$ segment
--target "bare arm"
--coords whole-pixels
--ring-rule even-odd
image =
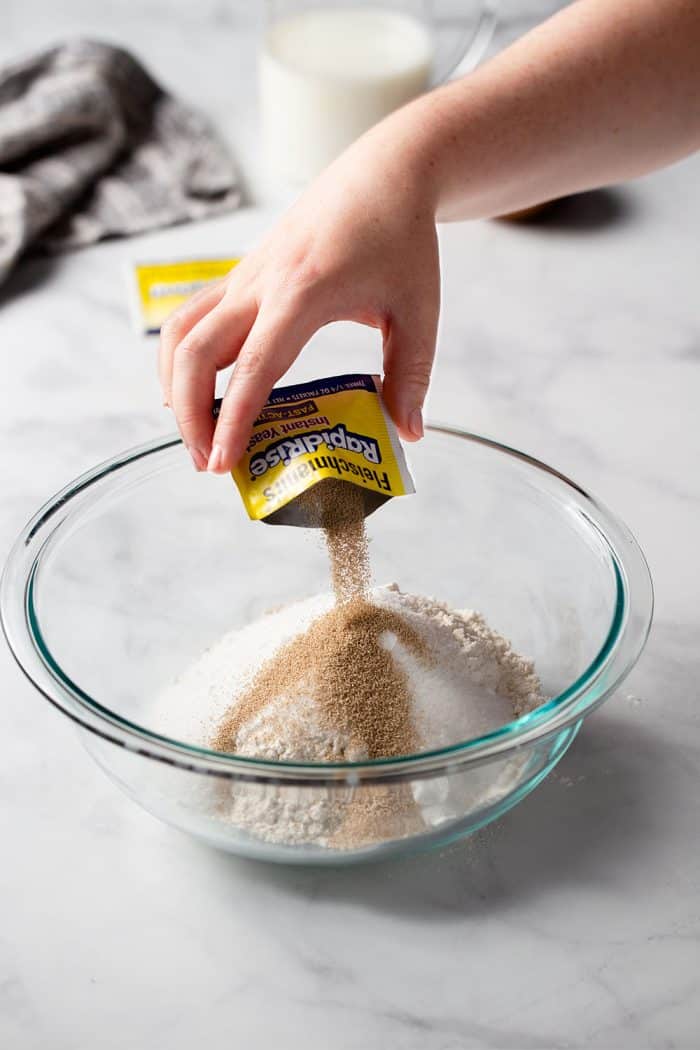
[[[404,111],[396,121],[421,124],[420,150],[432,159],[437,219],[487,217],[518,209],[551,198],[635,177],[678,159],[700,147],[700,4],[695,0],[579,0],[531,32],[469,78],[448,85],[414,104],[413,112]]]
[[[319,177],[260,245],[221,283],[198,294],[166,323],[161,340],[160,371],[165,400],[171,404],[197,469],[228,471],[241,455],[254,420],[275,382],[281,377],[316,330],[332,320],[347,319],[379,328],[383,337],[386,402],[403,438],[414,440],[422,435],[421,412],[432,368],[439,307],[439,268],[435,223],[442,220],[486,217],[517,210],[550,198],[632,177],[673,161],[700,147],[700,0],[578,0],[475,73],[411,103],[369,131]],[[211,409],[216,371],[238,361],[214,432]]]

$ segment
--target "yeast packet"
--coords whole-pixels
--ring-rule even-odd
[[[365,513],[369,514],[388,499],[412,493],[415,489],[396,429],[382,400],[379,375],[349,374],[274,389],[255,423],[244,454],[232,472],[249,517],[272,524],[317,525],[308,517],[306,500],[294,505],[297,497],[325,479],[333,478],[360,487],[364,494]],[[219,401],[214,410],[218,415]]]

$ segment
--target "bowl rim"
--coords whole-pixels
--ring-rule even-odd
[[[322,763],[278,761],[218,752],[165,736],[120,716],[85,692],[65,674],[43,638],[34,600],[37,572],[48,542],[71,524],[79,522],[83,500],[90,504],[90,490],[140,461],[182,445],[180,435],[168,435],[124,451],[77,477],[42,506],[20,533],[8,557],[0,584],[0,620],[10,649],[22,672],[42,695],[84,729],[113,744],[152,759],[190,771],[225,778],[280,784],[357,783],[372,783],[434,776],[437,771],[484,763],[564,730],[603,702],[635,665],[649,634],[653,613],[653,586],[649,569],[640,547],[625,524],[575,481],[542,461],[497,440],[442,423],[428,422],[425,431],[469,441],[519,460],[566,488],[609,557],[616,587],[615,608],[605,640],[590,664],[565,690],[531,712],[478,737],[441,748],[410,755],[353,762]]]

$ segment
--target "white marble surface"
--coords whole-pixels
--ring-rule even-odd
[[[699,845],[700,773],[698,559],[700,488],[698,250],[700,162],[699,157],[630,186],[565,206],[543,228],[480,224],[443,230],[444,312],[430,412],[534,452],[589,486],[630,522],[649,558],[657,589],[657,619],[646,653],[624,687],[587,724],[554,775],[497,825],[445,853],[363,869],[321,872],[264,867],[215,853],[157,823],[116,791],[82,750],[70,725],[38,698],[0,645],[2,760],[0,767],[0,1045],[8,1050],[78,1050],[202,1046],[446,1050],[467,1047],[695,1047],[700,1016]],[[0,554],[44,497],[96,461],[170,428],[154,379],[154,343],[133,336],[121,268],[134,256],[245,248],[264,227],[276,205],[259,192],[264,204],[217,222],[162,233],[142,241],[111,243],[58,261],[25,265],[0,297],[2,501],[0,505]],[[0,60],[78,29],[116,39],[138,49],[160,76],[206,108],[230,137],[250,184],[259,186],[252,87],[253,51],[250,25],[233,4],[211,1],[198,5],[151,0],[95,5],[83,0],[3,0]],[[299,376],[378,363],[374,336],[344,329],[316,341],[297,369]],[[510,36],[548,6],[518,4]]]

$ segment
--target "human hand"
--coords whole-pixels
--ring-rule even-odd
[[[351,320],[380,329],[383,339],[384,399],[402,438],[413,441],[423,436],[422,410],[434,355],[439,305],[439,263],[434,211],[417,171],[382,140],[381,126],[353,146],[315,181],[258,247],[223,280],[201,290],[167,320],[161,334],[159,369],[165,403],[171,406],[196,469],[222,473],[231,469],[244,451],[254,421],[273,387],[318,328],[335,320]],[[212,415],[216,373],[236,361],[216,424]]]

